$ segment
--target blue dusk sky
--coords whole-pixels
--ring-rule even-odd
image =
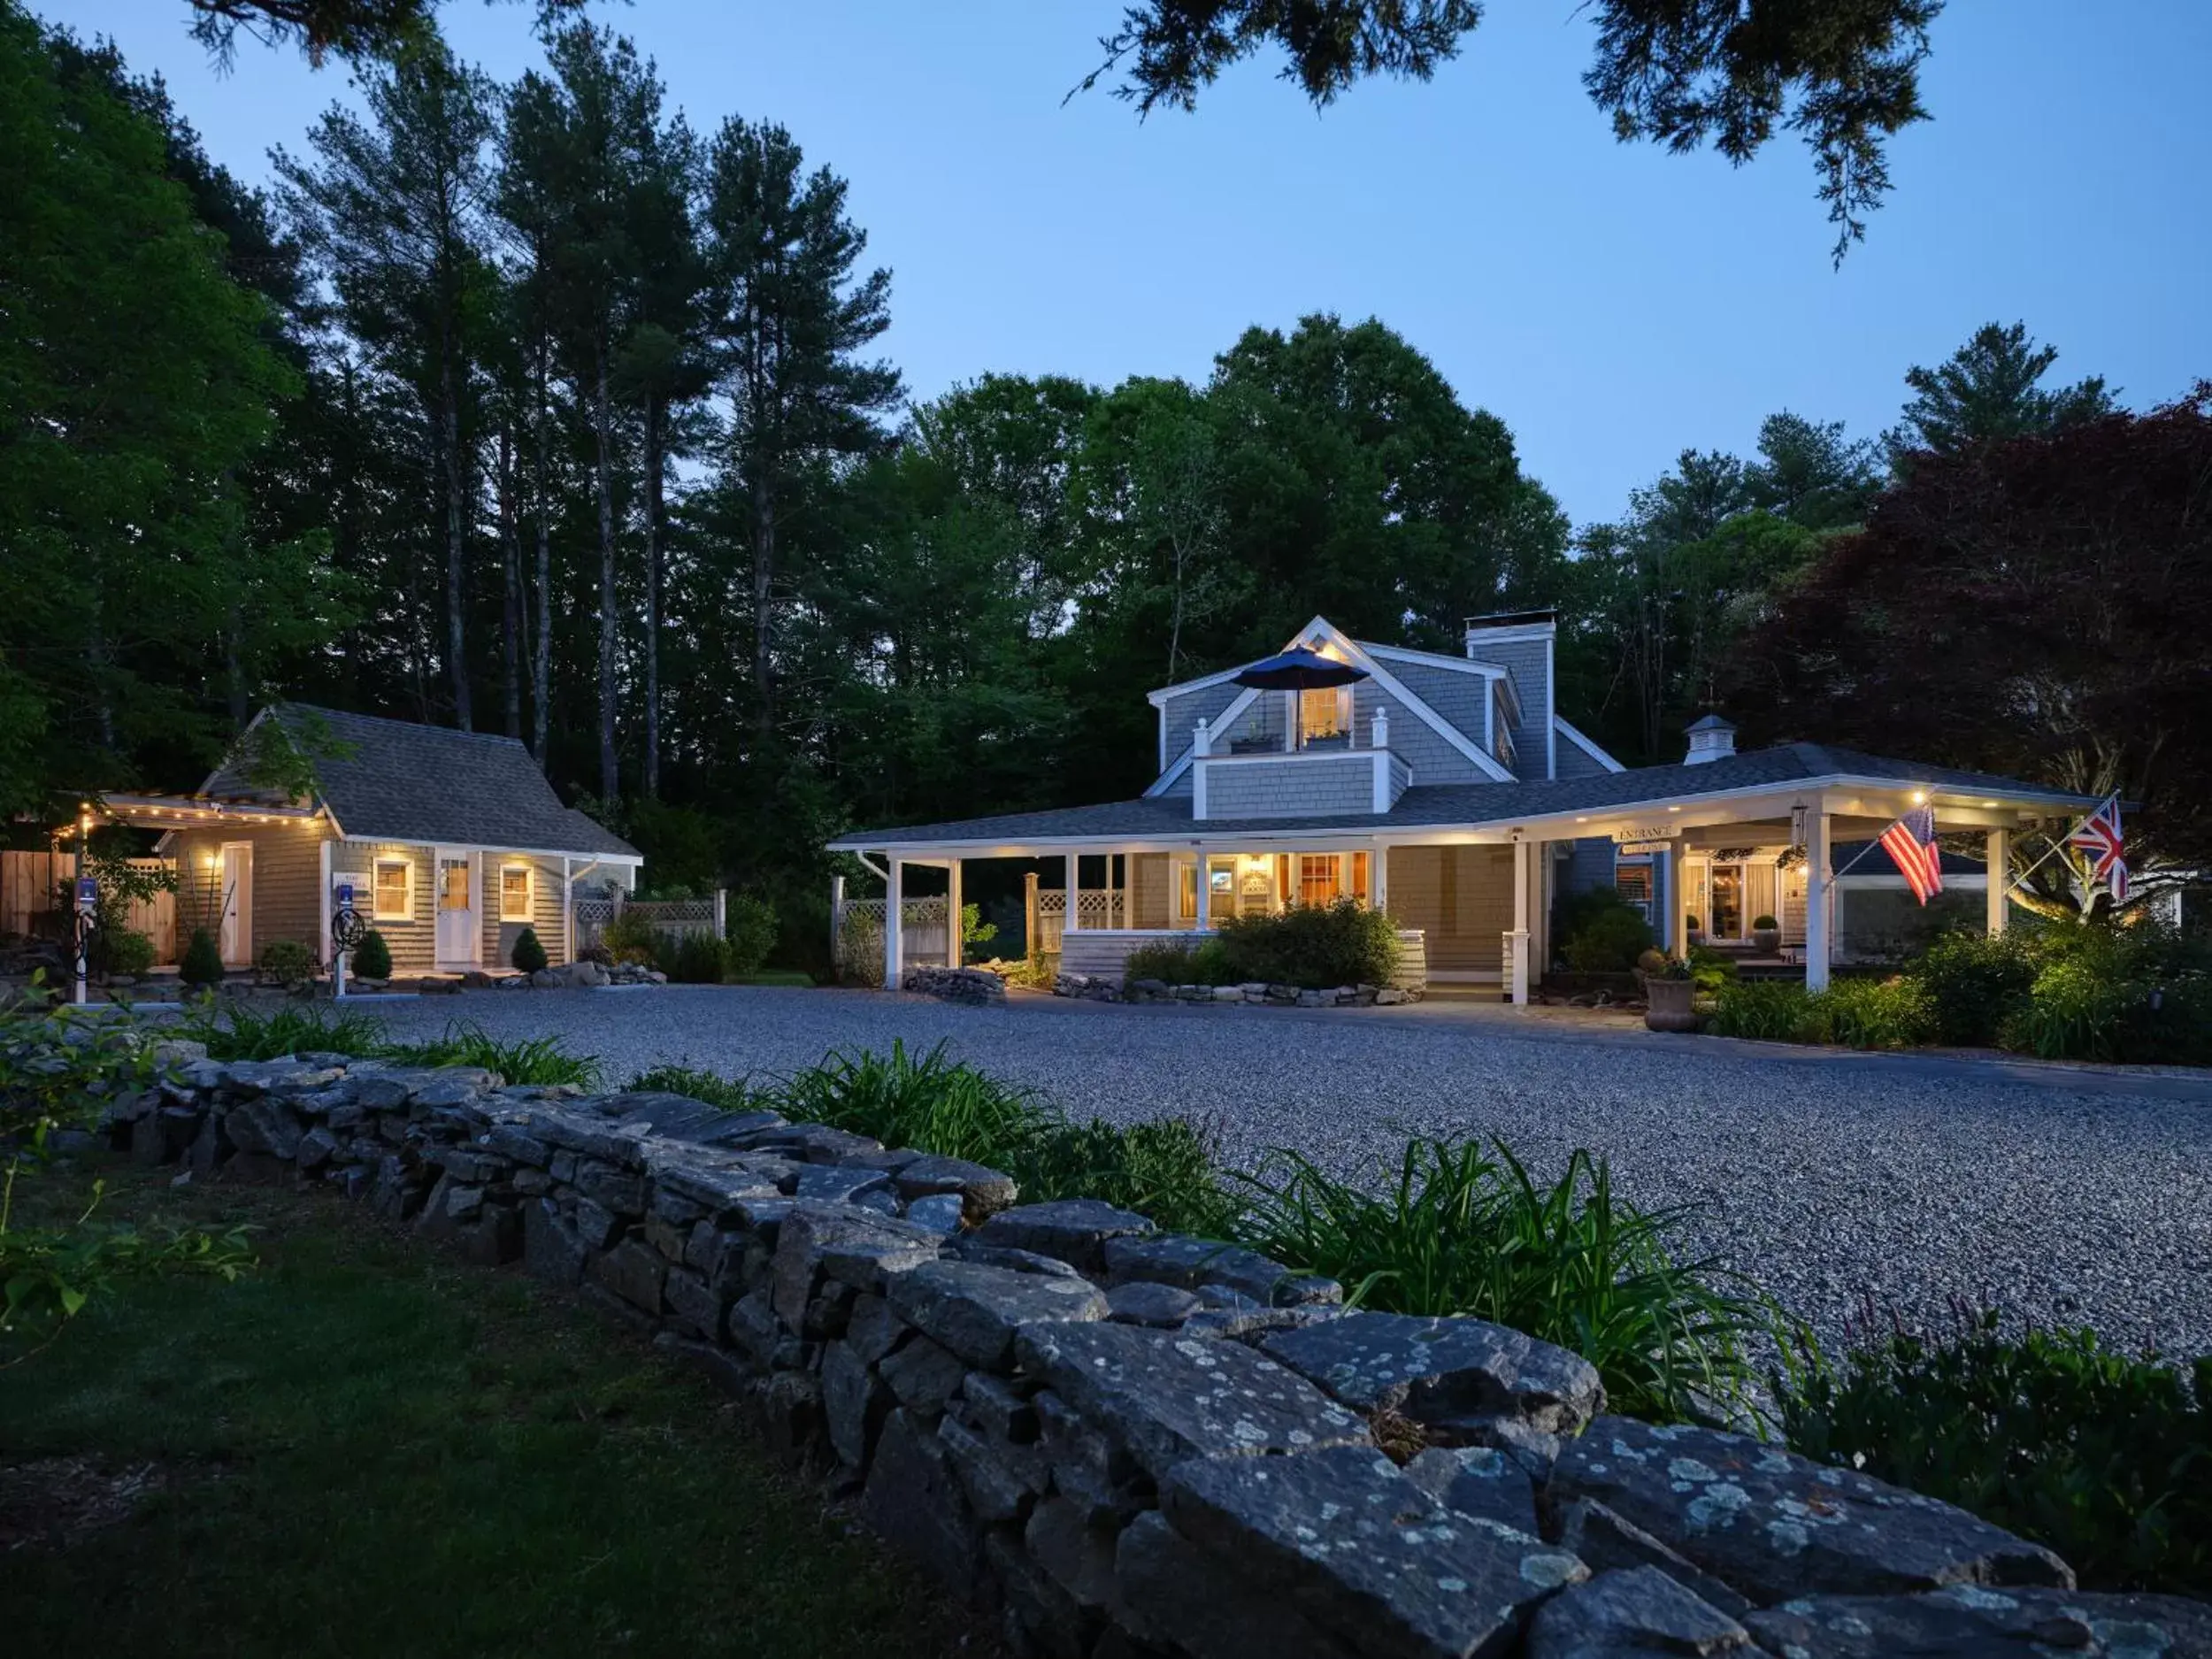
[[[1619,144],[1579,87],[1594,30],[1573,0],[1503,0],[1431,83],[1368,82],[1318,113],[1262,58],[1231,71],[1191,115],[1164,111],[1145,122],[1102,91],[1061,101],[1091,66],[1122,0],[639,0],[598,9],[658,62],[672,103],[709,132],[727,114],[777,120],[850,183],[850,211],[895,279],[888,351],[919,398],[987,371],[1069,373],[1107,385],[1133,373],[1199,377],[1249,324],[1287,328],[1310,311],[1382,319],[1432,358],[1465,402],[1494,411],[1578,524],[1611,518],[1685,446],[1750,451],[1761,418],[1785,407],[1871,436],[1897,417],[1906,367],[1940,360],[1983,321],[2019,321],[2061,350],[2056,377],[2104,373],[2137,408],[2172,399],[2211,371],[2212,135],[2201,95],[2212,58],[2212,4],[2190,0],[1954,0],[1937,24],[1923,90],[1934,117],[1892,146],[1893,196],[1839,272],[1808,153],[1785,134],[1750,167]],[[46,19],[114,37],[135,72],[158,71],[219,161],[264,181],[271,146],[297,150],[319,111],[349,94],[346,71],[243,43],[227,77],[188,39],[186,0],[30,0]],[[503,81],[538,59],[528,6],[449,0],[441,19],[458,53]]]

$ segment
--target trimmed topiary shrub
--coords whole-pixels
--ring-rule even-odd
[[[534,973],[545,970],[549,965],[549,956],[532,926],[525,926],[516,939],[511,950],[510,963],[517,971],[526,973]]]
[[[391,979],[393,964],[388,943],[380,933],[373,929],[365,933],[361,942],[351,953],[351,970],[357,977],[382,980]]]
[[[194,931],[180,965],[180,978],[184,984],[198,987],[210,987],[220,983],[225,976],[225,970],[215,938],[208,929],[200,928]]]
[[[765,964],[779,935],[779,919],[775,909],[765,900],[747,893],[730,896],[726,904],[725,940],[728,948],[727,968],[732,976],[745,976],[756,972]]]

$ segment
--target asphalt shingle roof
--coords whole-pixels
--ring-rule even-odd
[[[863,849],[881,846],[974,841],[1004,842],[1087,837],[1149,839],[1308,830],[1377,830],[1510,824],[1524,818],[1580,811],[1606,810],[1838,776],[1910,784],[1927,788],[2024,797],[2070,809],[2093,805],[2095,799],[1990,774],[1879,757],[1802,741],[1742,753],[1708,763],[1636,768],[1570,780],[1416,787],[1407,789],[1389,812],[1194,821],[1188,797],[1161,797],[851,833],[836,838],[833,847]]]
[[[304,718],[320,720],[346,752],[315,762],[321,795],[347,838],[476,846],[570,854],[637,856],[635,848],[580,811],[564,805],[526,748],[518,740],[290,703],[274,716],[298,726]],[[201,793],[218,798],[260,794],[241,772],[227,765],[210,777]]]

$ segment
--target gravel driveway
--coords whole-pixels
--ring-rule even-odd
[[[2212,1075],[2121,1075],[1924,1056],[1862,1056],[1578,1028],[1487,1005],[1316,1012],[1242,1008],[1124,1007],[1025,997],[997,1010],[858,992],[676,987],[660,991],[488,993],[384,1006],[393,1035],[434,1034],[458,1018],[501,1036],[557,1034],[572,1051],[598,1055],[616,1083],[649,1064],[677,1062],[727,1072],[781,1073],[815,1062],[830,1048],[937,1043],[1003,1076],[1045,1089],[1071,1110],[1124,1121],[1176,1113],[1213,1119],[1234,1162],[1286,1144],[1346,1171],[1396,1151],[1408,1135],[1500,1136],[1540,1170],[1582,1146],[1611,1159],[1617,1186],[1643,1205],[1696,1204],[1691,1238],[1832,1336],[1865,1293],[1918,1314],[1941,1315],[1947,1298],[1988,1296],[2039,1321],[2091,1322],[2109,1338],[2183,1355],[2212,1352]]]

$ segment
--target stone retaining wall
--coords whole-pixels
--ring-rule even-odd
[[[1609,1417],[1598,1376],[1580,1357],[1486,1323],[1345,1311],[1340,1289],[1244,1250],[1160,1233],[1148,1218],[1086,1200],[1023,1205],[1005,1174],[757,1111],[730,1115],[677,1094],[511,1087],[477,1069],[413,1070],[317,1054],[269,1063],[214,1064],[173,1045],[171,1079],[113,1108],[103,1126],[111,1143],[148,1163],[184,1162],[195,1179],[299,1181],[333,1187],[488,1266],[514,1263],[705,1370],[786,1453],[824,1471],[880,1535],[1003,1629],[1014,1652],[1070,1659],[1325,1659],[1762,1653],[1796,1659],[1906,1653],[2212,1654],[2208,1609],[2171,1598],[2082,1595],[2056,1556],[1955,1509],[1732,1434]],[[1427,1445],[1402,1467],[1376,1448],[1378,1419],[1397,1448]]]

